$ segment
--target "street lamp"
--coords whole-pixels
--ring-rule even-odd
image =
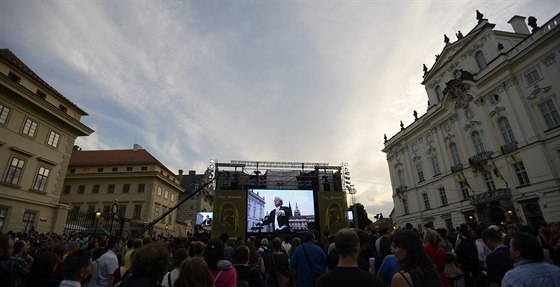
[[[97,235],[97,230],[99,219],[102,215],[102,213],[100,209],[97,209],[99,210],[95,213],[96,221],[94,232],[94,235]]]

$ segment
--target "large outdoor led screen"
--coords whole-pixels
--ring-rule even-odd
[[[197,215],[196,221],[196,225],[206,227],[210,227],[212,226],[213,214],[212,212],[198,212]]]
[[[314,228],[315,220],[315,212],[313,190],[284,190],[262,189],[249,189],[247,197],[247,232],[262,232],[266,233],[271,232],[281,233],[298,232],[304,232]],[[275,204],[275,198],[280,199]]]

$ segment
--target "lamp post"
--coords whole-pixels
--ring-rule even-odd
[[[101,218],[102,213],[100,209],[98,209],[98,210],[95,214],[96,220],[94,232],[94,235],[97,235],[97,229],[100,216]]]

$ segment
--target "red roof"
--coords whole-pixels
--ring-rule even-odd
[[[70,167],[77,166],[101,166],[124,165],[153,164],[163,165],[154,157],[150,153],[143,149],[138,149],[135,151],[131,149],[126,150],[102,150],[86,151],[74,150],[71,156],[69,165]]]

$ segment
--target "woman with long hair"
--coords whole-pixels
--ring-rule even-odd
[[[408,231],[395,232],[393,235],[393,248],[395,256],[400,265],[400,270],[393,277],[391,287],[400,287],[404,286],[409,287],[416,287],[420,286],[429,287],[443,287],[441,280],[433,264],[425,253],[422,241],[415,232],[406,230]]]
[[[214,278],[206,262],[201,258],[192,258],[187,260],[181,264],[180,269],[179,276],[174,283],[174,287],[214,287]]]
[[[437,270],[442,281],[444,287],[450,287],[451,285],[449,280],[445,273],[445,248],[441,246],[442,240],[441,236],[435,231],[429,228],[424,235],[424,240],[425,244],[424,249],[429,259],[437,266]]]
[[[275,287],[287,286],[292,279],[289,273],[289,258],[287,254],[282,251],[282,242],[280,238],[274,238],[272,241],[273,252],[270,254],[268,254],[267,265],[266,269],[268,273],[269,282],[268,286]]]
[[[231,262],[224,259],[224,244],[219,238],[215,238],[208,241],[204,255],[204,259],[208,265],[209,268],[214,278],[214,283],[215,287],[236,287],[237,283],[237,275],[235,270]]]

